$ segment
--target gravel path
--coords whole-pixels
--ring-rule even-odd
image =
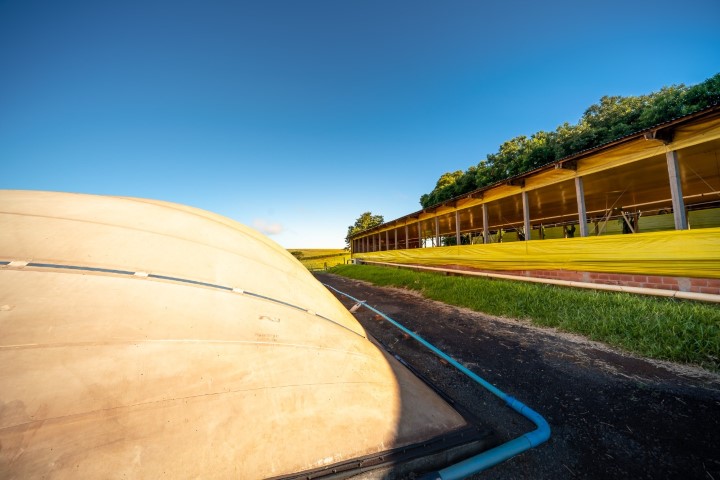
[[[720,480],[720,376],[698,368],[637,358],[583,338],[509,319],[494,317],[428,300],[411,291],[378,287],[362,282],[328,274],[317,274],[319,280],[368,303],[422,336],[501,389],[522,401],[545,417],[552,427],[552,436],[548,442],[474,477],[486,479],[629,478],[674,478]],[[504,439],[510,439],[532,429],[533,425],[507,408],[498,400],[435,357],[374,313],[362,308],[355,315],[365,328],[388,348],[437,385],[459,405],[467,409]],[[338,297],[349,308],[353,301]]]

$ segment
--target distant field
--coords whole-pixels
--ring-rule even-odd
[[[347,263],[350,258],[350,253],[343,249],[288,249],[288,251],[301,261],[305,267],[311,270],[320,270]]]

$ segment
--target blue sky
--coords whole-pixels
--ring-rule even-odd
[[[343,247],[347,227],[365,210],[390,220],[419,209],[419,196],[432,190],[440,174],[473,166],[509,138],[578,121],[584,110],[604,95],[639,95],[676,83],[696,84],[720,71],[720,4],[717,0],[565,2],[507,0],[500,2],[462,1],[141,1],[137,2],[0,0],[0,188],[51,190],[156,198],[208,209],[264,231],[286,248]]]

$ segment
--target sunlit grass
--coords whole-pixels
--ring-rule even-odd
[[[555,327],[564,331],[576,333],[647,357],[696,364],[715,371],[720,370],[720,308],[712,304],[618,293],[576,289],[549,285],[470,277],[454,276],[367,265],[341,265],[332,269],[333,273],[370,282],[377,285],[401,287],[415,290],[428,298],[494,315],[527,320],[540,326]]]
[[[296,257],[304,266],[310,270],[320,270],[338,265],[344,264],[350,259],[350,255],[349,251],[342,249],[288,249],[288,251]]]

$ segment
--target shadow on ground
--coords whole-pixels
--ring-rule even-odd
[[[507,393],[517,398],[544,416],[552,427],[552,437],[548,442],[474,477],[479,479],[646,478],[720,479],[720,376],[697,368],[647,360],[631,356],[597,343],[550,329],[542,329],[517,321],[488,316],[422,298],[417,293],[393,288],[383,288],[329,274],[318,274],[319,280],[368,303],[416,332]],[[413,340],[367,309],[360,309],[355,315],[363,326],[393,353],[399,356],[443,390],[460,406],[469,410],[507,440],[532,429],[531,424],[421,347]],[[353,302],[338,296],[349,308]]]

